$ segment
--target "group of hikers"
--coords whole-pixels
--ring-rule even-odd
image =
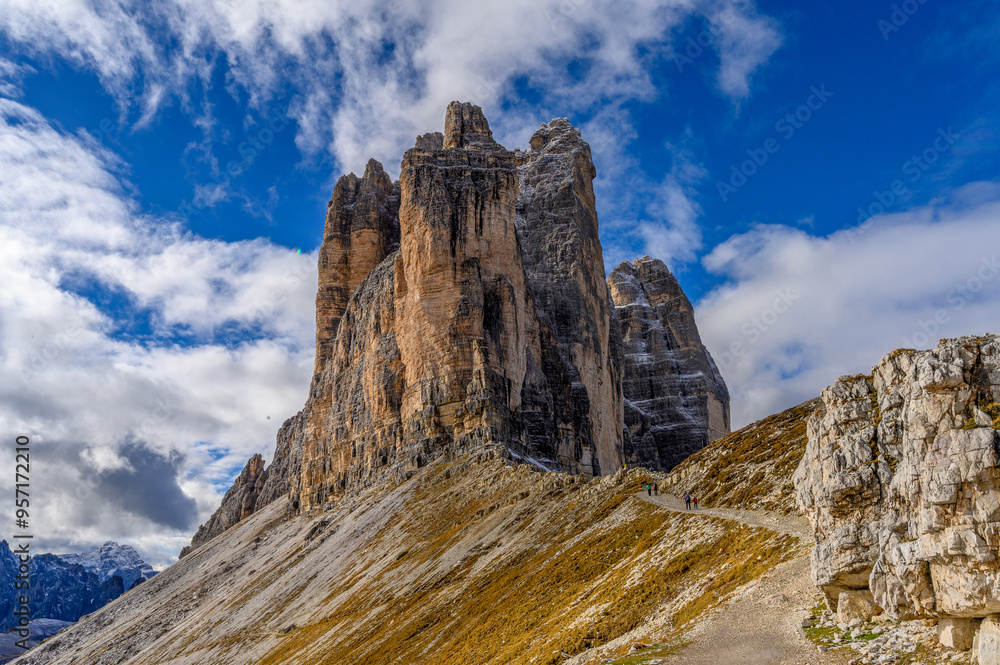
[[[693,504],[693,509],[698,509],[698,498],[685,492],[684,497],[685,505],[686,509],[691,510]],[[649,496],[658,496],[658,484],[647,482],[645,488]],[[627,464],[623,468],[626,472],[628,468]]]
[[[687,493],[684,494],[685,508],[691,511],[693,503],[693,509],[697,509],[698,505],[698,498]],[[650,496],[658,495],[658,483],[647,483],[646,486],[647,494]]]

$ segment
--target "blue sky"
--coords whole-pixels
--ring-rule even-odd
[[[731,0],[614,3],[573,0],[515,0],[493,8],[455,1],[318,3],[278,0],[242,3],[0,1],[0,221],[3,291],[0,301],[3,431],[31,433],[49,454],[40,458],[40,534],[54,551],[82,548],[113,538],[134,542],[154,563],[165,564],[217,504],[232,477],[255,451],[270,456],[279,424],[303,405],[311,372],[316,251],[335,178],[376,156],[393,175],[416,134],[440,129],[448,100],[480,103],[504,146],[523,146],[540,122],[566,115],[592,144],[606,266],[647,253],[668,261],[695,305],[700,328],[732,391],[734,424],[739,426],[815,395],[839,375],[865,370],[894,347],[932,347],[938,338],[999,330],[1000,238],[1000,11],[993,2],[844,2],[833,5]],[[132,496],[139,478],[183,519],[171,520],[115,497]]]

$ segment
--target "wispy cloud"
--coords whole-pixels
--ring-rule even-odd
[[[862,226],[819,237],[793,227],[766,225],[733,237],[715,248],[702,262],[708,270],[726,278],[727,282],[707,295],[696,307],[702,336],[720,366],[733,397],[734,428],[815,396],[840,375],[867,372],[884,354],[901,347],[930,348],[939,338],[1000,331],[1000,238],[995,231],[1000,220],[1000,183],[972,183],[926,206],[872,218]]]
[[[76,137],[55,129],[33,109],[11,100],[0,100],[0,171],[11,176],[0,181],[0,278],[5,286],[0,297],[0,370],[7,379],[0,388],[2,430],[24,434],[40,445],[39,472],[33,476],[40,538],[70,539],[85,544],[118,537],[160,544],[147,554],[165,564],[162,548],[175,548],[198,520],[167,521],[142,502],[115,503],[114,493],[100,491],[111,482],[126,489],[156,468],[163,477],[163,495],[203,520],[218,503],[223,482],[254,452],[270,452],[279,422],[300,408],[311,373],[315,255],[304,255],[260,241],[228,243],[195,237],[170,220],[142,215],[125,192],[121,162],[86,136]],[[105,521],[81,520],[83,512]]]

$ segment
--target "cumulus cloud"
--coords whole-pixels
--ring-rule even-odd
[[[0,171],[10,175],[0,182],[0,325],[0,370],[7,379],[0,387],[0,429],[30,437],[36,450],[33,481],[37,539],[56,550],[74,543],[82,547],[114,537],[147,544],[146,554],[161,564],[215,508],[230,477],[254,452],[270,453],[279,423],[300,408],[311,374],[316,258],[258,240],[229,243],[193,236],[172,220],[142,215],[126,193],[121,162],[88,138],[57,131],[34,109],[10,100],[0,100]],[[143,486],[157,487],[157,501],[177,514],[173,518],[132,496]]]
[[[787,226],[763,225],[724,241],[703,259],[704,268],[728,280],[697,304],[698,320],[703,339],[716,358],[732,394],[734,429],[815,396],[840,375],[866,372],[887,353],[897,348],[931,348],[941,338],[1000,331],[1000,236],[995,232],[1000,222],[1000,183],[981,182],[968,185],[926,205],[896,214],[877,216],[863,225],[820,237]]]
[[[737,102],[749,94],[749,80],[782,43],[777,21],[760,13],[752,2],[739,0],[649,0],[628,3],[586,2],[579,0],[515,0],[491,4],[444,0],[405,3],[382,0],[360,3],[304,3],[294,0],[242,3],[179,0],[152,4],[127,0],[105,3],[0,0],[0,30],[23,48],[60,57],[97,71],[106,88],[116,95],[125,109],[138,103],[146,120],[174,97],[186,102],[192,80],[208,86],[216,57],[224,54],[232,91],[242,90],[259,109],[283,91],[292,90],[289,113],[297,122],[296,144],[306,154],[328,149],[342,171],[360,171],[369,157],[376,157],[392,173],[416,134],[441,126],[442,109],[455,98],[476,102],[497,119],[496,136],[507,145],[525,145],[535,122],[557,115],[590,114],[637,100],[652,102],[665,93],[653,83],[649,72],[671,56],[677,36],[694,18],[709,23],[716,38],[710,46],[718,53],[717,88]],[[619,157],[594,152],[606,164]]]
[[[41,542],[56,551],[88,546],[110,538],[129,539],[156,563],[165,563],[189,538],[191,500],[200,522],[216,507],[227,482],[251,453],[271,450],[279,422],[300,408],[311,372],[316,255],[300,255],[263,241],[223,242],[195,236],[174,219],[152,216],[137,207],[127,181],[129,165],[85,133],[74,135],[56,129],[33,108],[17,102],[28,68],[0,58],[0,281],[0,368],[11,380],[0,386],[3,431],[26,433],[49,454],[37,486]],[[327,151],[342,171],[360,171],[373,155],[392,173],[416,134],[441,126],[443,107],[453,99],[474,101],[496,119],[495,136],[508,146],[525,145],[537,121],[574,113],[591,119],[585,131],[602,175],[602,224],[627,228],[629,243],[650,245],[667,260],[690,261],[700,245],[697,161],[681,149],[670,172],[646,175],[629,155],[628,144],[637,137],[627,110],[630,101],[653,102],[665,94],[652,83],[650,71],[670,58],[676,37],[696,17],[718,26],[718,88],[736,102],[748,94],[750,79],[782,41],[777,25],[745,0],[645,0],[628,4],[574,0],[515,0],[495,5],[445,0],[334,3],[279,0],[248,2],[173,0],[154,4],[133,0],[0,0],[0,33],[14,51],[92,71],[121,106],[121,124],[143,126],[168,104],[183,107],[207,138],[189,147],[190,158],[211,161],[212,105],[194,102],[226,62],[226,88],[237,100],[249,99],[248,118],[274,108],[279,98],[295,122],[296,144],[306,158]],[[108,496],[112,486],[126,491],[151,468],[164,477],[160,492],[182,515],[174,522],[137,502],[121,503]],[[222,185],[197,191],[204,204],[232,195]],[[631,188],[606,187],[615,174],[629,179]],[[268,215],[266,204],[248,200],[249,208]]]

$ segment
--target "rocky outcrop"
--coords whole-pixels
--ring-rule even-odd
[[[379,162],[373,159],[368,162],[363,176],[359,178],[353,173],[341,177],[336,184],[328,208],[323,239],[318,260],[320,276],[316,301],[316,344],[315,371],[320,372],[328,359],[330,348],[336,338],[338,327],[350,296],[356,291],[361,282],[399,243],[399,192]]]
[[[320,254],[315,372],[305,408],[282,426],[274,459],[265,471],[253,459],[211,520],[199,532],[192,545],[203,543],[273,500],[285,497],[292,512],[327,507],[347,493],[373,485],[396,485],[430,462],[470,452],[483,458],[500,457],[527,462],[541,468],[593,476],[614,472],[625,463],[622,330],[605,279],[592,182],[596,174],[588,145],[565,118],[545,123],[532,137],[529,150],[509,151],[496,142],[479,106],[454,102],[447,108],[444,132],[423,134],[403,157],[399,183],[392,183],[377,162],[370,161],[362,179],[351,174],[338,180],[330,205]],[[662,344],[674,350],[675,360],[644,369],[651,410],[669,405],[673,412],[645,423],[657,452],[639,460],[662,468],[670,450],[685,451],[728,429],[728,397],[716,373],[706,381],[725,402],[717,409],[693,375],[672,383],[661,372],[715,370],[697,337],[690,311],[674,316],[670,308],[690,305],[677,288],[655,301],[655,316],[664,317],[673,332]],[[701,392],[671,401],[662,390]],[[696,366],[694,344],[703,354],[702,366]],[[703,416],[700,435],[695,421]]]
[[[595,475],[616,470],[622,463],[623,444],[622,419],[623,407],[620,330],[606,283],[592,181],[596,177],[589,146],[565,117],[545,124],[530,139],[530,151],[517,153],[519,180],[516,221],[528,291],[538,320],[539,336],[537,346],[532,345],[522,403],[528,447],[568,470],[590,467]]]
[[[694,318],[693,307],[673,275],[662,261],[645,256],[630,263],[624,262],[613,270],[608,281],[624,339],[624,360],[623,364],[624,422],[629,434],[626,452],[633,463],[666,472],[689,456],[730,432],[729,393],[715,362],[701,341]]]
[[[256,510],[258,496],[267,479],[268,473],[261,455],[255,454],[250,459],[245,467],[225,495],[219,508],[206,523],[202,524],[192,539],[192,545],[181,550],[180,557],[184,556],[194,547],[209,540],[251,514]],[[126,583],[131,584],[131,579]]]
[[[980,617],[1000,612],[1000,432],[1000,335],[943,340],[930,351],[899,350],[887,355],[868,376],[844,377],[821,393],[825,411],[809,421],[807,451],[795,475],[799,505],[813,523],[817,543],[812,560],[814,579],[830,597],[850,589],[871,589],[876,603],[892,617]]]

